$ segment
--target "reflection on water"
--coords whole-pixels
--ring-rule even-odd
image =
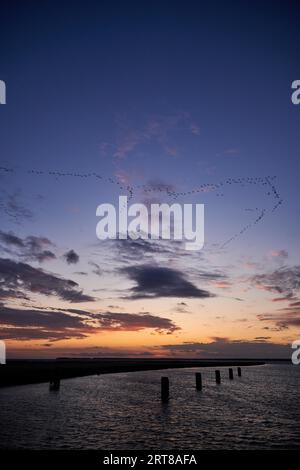
[[[143,449],[165,450],[194,449],[300,448],[300,413],[299,402],[300,366],[270,364],[263,366],[243,368],[243,377],[229,381],[227,368],[221,368],[222,382],[218,387],[215,383],[214,369],[202,368],[203,384],[202,393],[195,390],[195,369],[188,369],[118,374],[88,377],[62,381],[60,392],[49,392],[49,384],[31,385],[0,389],[0,448],[21,448],[52,449],[57,448],[126,450]],[[160,379],[161,375],[168,375],[170,382],[170,402],[163,405],[160,400]]]

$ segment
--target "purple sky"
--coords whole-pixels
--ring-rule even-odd
[[[299,337],[300,316],[299,189],[299,165],[298,145],[300,107],[291,103],[291,83],[300,77],[299,5],[293,1],[141,2],[43,1],[2,1],[2,25],[0,33],[0,79],[7,83],[7,105],[0,105],[0,257],[0,324],[11,355],[55,355],[65,350],[76,354],[103,349],[103,354],[152,354],[277,356],[290,355],[290,343]],[[116,203],[120,194],[132,194],[132,202],[173,202],[205,204],[205,247],[201,252],[187,253],[179,242],[100,242],[96,237],[96,207],[103,202]]]

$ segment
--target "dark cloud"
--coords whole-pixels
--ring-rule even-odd
[[[4,340],[11,340],[24,341],[39,340],[56,341],[74,339],[83,339],[88,336],[79,332],[71,331],[56,331],[38,328],[24,328],[12,327],[8,327],[1,330],[1,338]]]
[[[130,298],[134,299],[145,298],[170,297],[195,298],[208,298],[213,296],[212,294],[205,290],[200,289],[184,277],[183,273],[174,269],[149,265],[142,265],[123,268],[122,267],[121,272],[125,273],[129,278],[136,282],[136,286],[132,287]]]
[[[79,255],[72,249],[71,249],[63,255],[65,259],[68,264],[75,264],[79,262]]]
[[[72,357],[112,357],[126,357],[124,358],[133,357],[150,357],[154,356],[154,353],[147,351],[137,351],[120,349],[108,347],[94,347],[92,348],[86,348],[82,351],[74,350],[71,354]],[[63,355],[65,355],[65,351],[62,351]],[[69,349],[68,351],[68,357],[69,355]]]
[[[200,270],[195,270],[195,275],[201,279],[204,280],[213,281],[217,281],[221,282],[221,280],[226,279],[227,276],[225,274],[218,271],[207,271],[199,269]]]
[[[24,247],[24,243],[22,239],[10,232],[11,233],[5,233],[7,232],[0,231],[0,240],[7,245],[11,245],[16,246],[20,248],[22,248]]]
[[[0,306],[0,321],[1,325],[24,327],[34,327],[39,328],[44,327],[48,329],[61,330],[68,328],[83,328],[82,318],[78,316],[72,316],[59,310],[55,311],[39,310],[30,310],[10,308],[5,306]]]
[[[88,295],[83,294],[82,290],[80,290],[78,284],[74,281],[62,278],[50,273],[48,273],[41,269],[35,268],[25,263],[15,261],[8,259],[0,258],[0,298],[14,297],[13,298],[19,297],[21,293],[26,292],[37,293],[47,295],[54,295],[64,300],[72,302],[81,302],[94,300],[94,298]]]
[[[136,314],[128,313],[113,313],[110,312],[106,313],[100,314],[95,315],[100,324],[102,329],[117,331],[138,331],[146,328],[150,328],[162,333],[164,332],[169,334],[180,329],[179,327],[175,325],[173,321],[167,318],[161,317],[147,313],[140,313]]]
[[[35,261],[42,262],[54,259],[56,258],[54,252],[49,249],[55,246],[47,237],[29,236],[24,238],[20,238],[12,232],[6,232],[0,231],[0,249],[5,252],[9,254],[27,261]]]
[[[2,283],[1,278],[1,272],[0,275],[0,298],[1,300],[8,299],[15,299],[30,300],[28,296],[25,293],[18,289],[11,289],[6,287],[5,283]]]
[[[216,338],[216,340],[210,343],[201,343],[195,342],[167,345],[156,347],[170,355],[177,356],[187,356],[202,358],[267,358],[290,358],[291,354],[291,350],[290,345],[274,343],[263,340],[256,339],[252,341],[240,340],[231,341],[227,338]]]
[[[55,345],[55,342],[46,342],[41,345],[41,347],[37,346],[33,349],[30,349],[30,353],[28,352],[28,348],[18,346],[17,349],[10,347],[8,353],[9,357],[14,358],[27,358],[29,353],[31,358],[36,358],[41,359],[41,357],[48,358],[66,357],[79,358],[92,358],[103,357],[107,358],[118,357],[126,357],[124,358],[133,357],[150,357],[155,356],[155,353],[140,348],[136,349],[130,348],[129,349],[123,348],[104,347],[100,346],[92,347],[80,347],[68,348],[67,350],[62,346]]]
[[[43,309],[22,309],[10,308],[0,304],[0,313],[1,339],[32,340],[44,339],[51,342],[73,338],[81,339],[86,337],[90,334],[107,331],[139,331],[145,329],[152,329],[161,334],[165,333],[170,334],[180,329],[170,319],[146,313],[135,314],[129,313],[115,313],[107,312],[94,314],[83,310],[71,309],[57,309],[53,308]]]
[[[23,341],[45,339],[49,341],[56,341],[74,338],[80,339],[86,337],[91,330],[88,324],[85,324],[82,318],[72,316],[60,311],[29,310],[25,310],[10,308],[4,306],[0,306],[1,339],[13,339]]]

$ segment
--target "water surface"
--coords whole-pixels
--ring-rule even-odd
[[[263,366],[243,367],[243,377],[228,381],[228,368],[221,368],[222,385],[216,386],[212,368],[137,372],[85,377],[62,381],[60,392],[49,392],[48,384],[29,385],[0,389],[0,448],[55,449],[95,449],[120,450],[151,449],[156,450],[223,449],[300,448],[300,409],[299,404],[300,366],[267,364]],[[160,398],[160,378],[163,374],[170,378],[170,402],[162,405]],[[202,371],[204,389],[198,393],[195,388],[195,371]]]

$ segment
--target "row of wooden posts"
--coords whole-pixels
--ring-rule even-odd
[[[169,378],[164,375],[161,379],[161,397],[163,401],[167,401],[169,398]],[[53,378],[49,384],[49,389],[52,391],[58,391],[60,387],[60,378]],[[195,375],[196,383],[196,389],[200,391],[202,390],[202,374],[198,371]],[[221,375],[220,370],[215,370],[215,379],[217,384],[221,384]],[[234,377],[232,368],[229,368],[229,380],[233,380]],[[237,374],[240,378],[242,374],[241,367],[237,367]]]
[[[169,378],[165,376],[161,377],[161,397],[162,401],[168,401],[169,397]],[[196,388],[199,391],[203,390],[202,389],[202,374],[198,371],[196,374],[195,372]],[[216,384],[221,384],[221,374],[220,370],[216,370],[215,372],[215,376]],[[232,380],[234,379],[233,369],[229,368],[228,370],[229,374],[229,379]],[[242,374],[241,367],[237,367],[237,374],[240,378]]]

